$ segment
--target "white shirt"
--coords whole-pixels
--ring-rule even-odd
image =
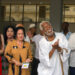
[[[75,67],[75,33],[72,33],[69,39],[69,47],[71,48],[70,61],[70,65],[71,67]]]
[[[35,42],[36,48],[34,56],[35,58],[39,59],[39,42],[43,36],[39,34],[35,35],[32,39],[33,42]]]
[[[65,35],[67,39],[68,40],[71,34],[71,32],[69,32]],[[62,33],[64,34],[63,31]]]
[[[30,40],[28,35],[26,33],[26,38],[25,36],[24,40],[30,43]]]
[[[51,41],[47,41],[45,37],[41,39],[41,41],[39,43],[39,58],[40,62],[38,68],[38,75],[62,75],[61,65],[59,57],[59,53],[56,49],[55,51],[51,58],[49,58],[49,52],[51,51],[53,43],[54,44],[59,38],[59,45],[60,47],[68,49],[68,51],[67,53],[65,49],[63,49],[63,54],[60,54],[60,57],[63,63],[64,73],[64,75],[68,75],[68,68],[67,70],[68,66],[67,68],[68,64],[68,60],[70,52],[70,49],[68,47],[68,42],[66,38],[63,34],[59,33],[55,33],[56,36],[54,40],[50,42]],[[65,65],[66,63],[66,67]]]

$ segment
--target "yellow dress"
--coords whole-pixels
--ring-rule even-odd
[[[12,61],[10,60],[14,59],[20,62],[24,63],[28,57],[29,58],[32,60],[32,54],[30,44],[28,42],[24,42],[22,47],[19,48],[19,47],[16,40],[12,40],[14,41],[8,43],[5,50],[5,57],[9,60],[7,61]],[[21,69],[21,66],[16,66],[15,64],[9,63],[8,75],[30,75],[30,69],[29,68],[27,69]]]

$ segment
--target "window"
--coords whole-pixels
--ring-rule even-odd
[[[64,5],[63,18],[63,20],[68,22],[71,23],[75,23],[75,13],[74,8],[75,10],[75,5]]]

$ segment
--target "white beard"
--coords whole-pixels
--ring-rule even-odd
[[[53,30],[51,33],[49,29],[46,33],[45,31],[45,35],[50,36],[54,35],[53,34]]]

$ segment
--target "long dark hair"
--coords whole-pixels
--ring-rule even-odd
[[[15,37],[15,27],[11,25],[7,26],[6,26],[4,30],[4,43],[7,44],[7,39],[8,39],[6,34],[8,29],[11,28],[13,29],[14,33],[14,39]]]

